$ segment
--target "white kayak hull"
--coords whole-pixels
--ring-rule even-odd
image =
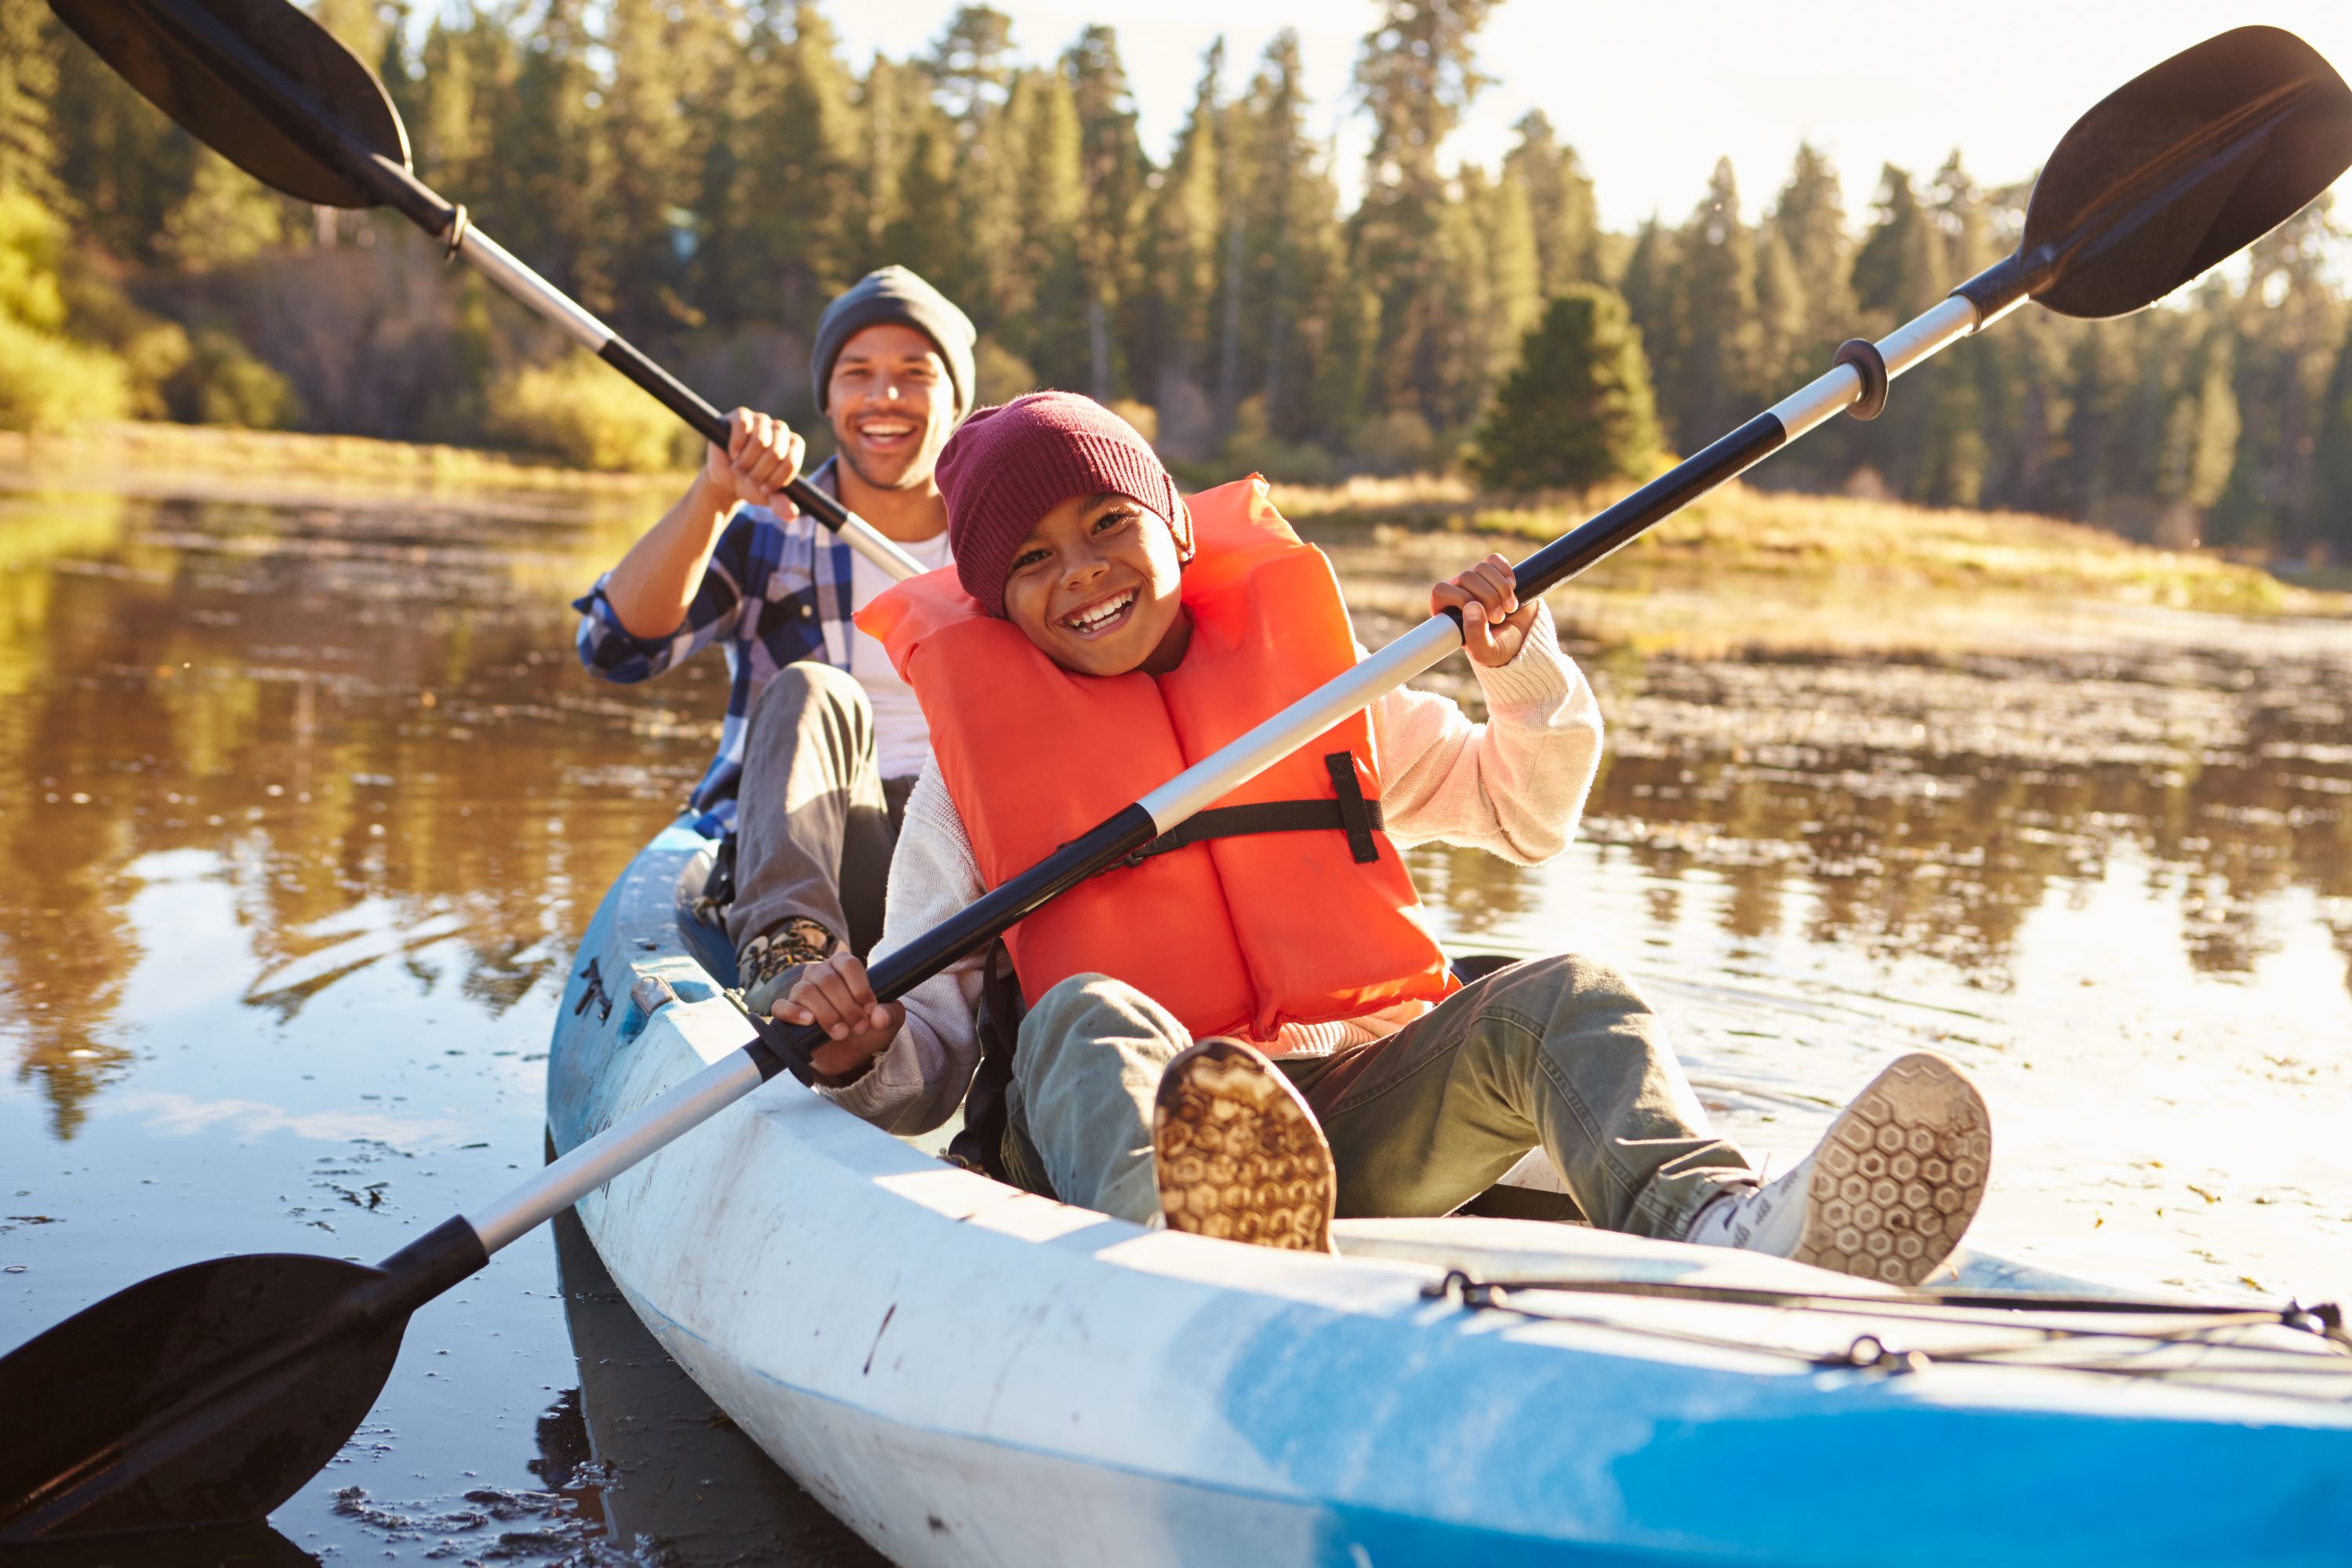
[[[614,1279],[666,1349],[767,1452],[876,1547],[903,1564],[1513,1563],[2342,1563],[2352,1551],[2352,1384],[2325,1352],[2265,1378],[2192,1350],[2171,1378],[1933,1359],[1978,1330],[1749,1305],[1548,1295],[1539,1316],[1428,1297],[1453,1267],[1489,1279],[1641,1279],[1852,1295],[1867,1286],[1777,1260],[1515,1220],[1342,1222],[1340,1258],[1302,1257],[1139,1228],[958,1171],[782,1079],[582,1202],[579,1214]],[[564,1149],[743,1043],[747,1026],[677,934],[673,888],[701,841],[676,827],[653,841],[607,898],[575,962],[550,1062],[550,1124]],[[1842,1364],[1864,1342],[1928,1351],[1908,1372]]]

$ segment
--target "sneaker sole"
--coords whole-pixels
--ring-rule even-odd
[[[1979,1091],[1955,1066],[1937,1055],[1916,1053],[1900,1058],[1883,1071],[1837,1120],[1822,1145],[1808,1186],[1807,1214],[1794,1258],[1818,1267],[1895,1285],[1915,1286],[1924,1281],[1953,1251],[1979,1208],[1988,1181],[1990,1140],[1988,1110]]]
[[[1260,1053],[1237,1042],[1214,1038],[1199,1042],[1176,1057],[1165,1071],[1156,1095],[1153,1125],[1155,1167],[1163,1215],[1170,1228],[1204,1237],[1287,1249],[1329,1252],[1337,1180],[1328,1142],[1301,1095]]]

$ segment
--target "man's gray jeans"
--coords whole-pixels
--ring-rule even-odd
[[[735,950],[794,916],[814,920],[863,957],[881,936],[888,866],[913,779],[883,780],[878,770],[871,704],[854,676],[829,665],[805,659],[784,667],[755,695],[749,713],[745,756],[738,798],[734,900],[725,911],[726,931]]]
[[[1738,1146],[1714,1136],[1654,1014],[1622,973],[1589,959],[1564,956],[1518,963],[1473,984],[1395,1035],[1328,1056],[1284,1058],[1276,1063],[1307,1099],[1332,1147],[1339,1216],[1443,1215],[1482,1193],[1533,1147],[1545,1149],[1585,1216],[1603,1229],[1678,1238],[1709,1199],[1757,1175]],[[1154,1093],[1166,1063],[1192,1042],[1181,1024],[1141,992],[1102,975],[1078,975],[1055,985],[1027,1014],[1019,1030],[1003,1156],[1016,1182],[1139,1224],[1159,1210],[1150,1131]]]

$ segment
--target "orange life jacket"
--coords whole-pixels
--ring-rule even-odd
[[[999,885],[1356,662],[1350,623],[1328,560],[1291,532],[1255,475],[1190,499],[1197,552],[1184,569],[1181,597],[1193,622],[1185,658],[1170,674],[1094,677],[1064,671],[1009,621],[986,615],[946,568],[892,586],[856,617],[882,642],[925,712],[936,757],[989,887]],[[1068,975],[1098,971],[1131,984],[1166,1007],[1195,1035],[1227,1034],[1270,1042],[1282,1026],[1356,1018],[1410,1000],[1438,1000],[1453,988],[1443,952],[1423,926],[1413,885],[1393,846],[1366,818],[1381,790],[1369,716],[1360,711],[1221,800],[1210,811],[1274,803],[1322,802],[1318,831],[1252,830],[1151,855],[1078,885],[1013,929],[1004,939],[1028,1003]]]

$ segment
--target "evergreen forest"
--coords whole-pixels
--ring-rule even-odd
[[[1017,41],[1003,12],[965,5],[938,36],[854,69],[818,0],[313,0],[318,17],[377,68],[410,130],[417,170],[501,241],[711,396],[804,420],[807,333],[831,293],[883,261],[906,262],[961,302],[981,328],[982,395],[1068,386],[1128,408],[1191,478],[1251,466],[1292,482],[1465,468],[1495,485],[1557,480],[1500,458],[1516,399],[1545,386],[1631,388],[1610,425],[1656,448],[1689,452],[1825,368],[1841,340],[1882,333],[2011,247],[2031,184],[1982,185],[1957,151],[1935,169],[1884,168],[1872,190],[1847,192],[1821,152],[1802,148],[1748,224],[1732,157],[1693,174],[1693,204],[1618,234],[1601,227],[1591,171],[1542,112],[1528,113],[1497,167],[1448,159],[1447,138],[1482,88],[1478,33],[1496,0],[1385,0],[1356,58],[1349,111],[1364,117],[1370,149],[1349,211],[1292,33],[1250,60],[1212,47],[1173,143],[1145,145],[1114,29]],[[632,393],[563,366],[561,343],[390,216],[316,211],[269,192],[169,124],[32,0],[0,5],[0,426],[110,414],[572,451],[548,426],[636,417]],[[1764,484],[2071,516],[2156,541],[2352,558],[2352,256],[2323,205],[2163,307],[2095,328],[2032,310],[1898,386],[1882,419],[1838,422],[1758,474]],[[667,441],[594,445],[585,461],[656,466],[679,455]],[[1559,342],[1597,357],[1601,372],[1521,363]],[[1622,442],[1588,442],[1624,473],[1656,460]]]

